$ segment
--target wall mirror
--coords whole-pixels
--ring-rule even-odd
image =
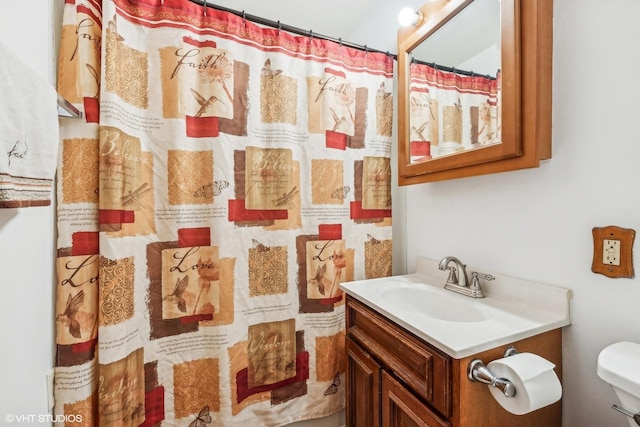
[[[541,159],[551,158],[551,84],[552,0],[531,1],[507,0],[438,0],[426,2],[420,10],[423,18],[416,26],[399,29],[398,34],[398,127],[399,133],[398,156],[400,185],[456,178],[538,166]]]

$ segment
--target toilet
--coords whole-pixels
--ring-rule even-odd
[[[632,414],[640,413],[640,344],[626,341],[612,344],[603,349],[598,356],[597,369],[597,373],[600,378],[611,385],[616,395],[619,402],[617,405],[628,411]],[[633,418],[628,418],[629,425],[635,427],[639,426]]]

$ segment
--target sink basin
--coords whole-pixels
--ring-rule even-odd
[[[340,288],[347,293],[347,298],[359,301],[450,356],[459,359],[571,324],[569,313],[571,290],[493,273],[495,280],[481,283],[486,298],[472,298],[443,288],[449,274],[439,269],[439,260],[418,257],[415,273],[341,283]],[[472,267],[467,267],[468,271],[479,271]]]
[[[401,284],[382,290],[381,295],[384,301],[398,308],[408,311],[412,313],[445,321],[456,322],[478,322],[483,321],[489,318],[488,314],[483,311],[473,303],[478,301],[470,300],[468,301],[456,294],[449,294],[450,291],[435,289],[431,287],[416,285],[407,286]]]

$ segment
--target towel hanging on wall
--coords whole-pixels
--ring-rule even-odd
[[[59,141],[58,100],[57,93],[51,84],[43,78],[5,45],[0,42],[0,208],[13,208],[35,206],[46,206],[51,204],[53,179],[55,174]]]

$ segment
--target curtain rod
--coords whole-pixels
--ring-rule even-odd
[[[397,55],[375,49],[370,48],[366,45],[361,45],[345,41],[340,38],[339,39],[315,33],[311,30],[306,30],[281,23],[257,16],[248,14],[243,11],[240,11],[213,4],[203,0],[188,0],[194,3],[206,7],[210,7],[214,9],[234,14],[252,22],[304,36],[309,36],[338,43],[345,46],[368,52],[373,52],[386,54],[394,59],[397,59]]]
[[[429,66],[437,70],[468,76],[475,77],[473,76],[485,78],[492,80],[496,80],[496,76],[486,75],[482,74],[464,70],[453,67],[450,67],[437,64],[434,62],[428,62],[416,59],[416,58],[411,57],[411,63],[417,63],[417,64]]]

